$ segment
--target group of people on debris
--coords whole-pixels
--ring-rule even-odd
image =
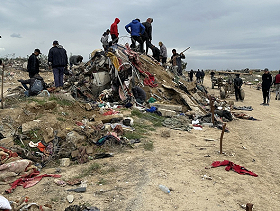
[[[60,46],[59,43],[56,39],[53,43],[53,47],[49,49],[48,58],[48,64],[50,68],[52,68],[53,73],[54,77],[54,83],[55,91],[60,91],[63,87],[64,84],[63,81],[64,74],[67,74],[68,59],[66,51],[61,44]],[[42,90],[46,89],[46,84],[42,78],[39,73],[39,66],[40,66],[39,62],[38,57],[41,52],[39,49],[35,49],[31,56],[28,58],[27,69],[29,75],[29,79],[25,80],[22,79],[18,80],[26,90],[25,93],[26,96],[34,96],[41,92]],[[77,65],[81,63],[84,58],[80,55],[74,55],[70,57],[70,70],[73,65]]]
[[[147,20],[141,23],[140,19],[136,18],[126,25],[125,26],[126,31],[131,35],[131,43],[130,47],[137,52],[136,42],[139,43],[139,49],[140,53],[148,53],[148,49],[150,48],[152,52],[152,57],[159,62],[161,62],[164,67],[167,61],[167,49],[161,40],[158,44],[160,48],[159,48],[152,44],[152,28],[153,18],[147,18]],[[120,18],[115,18],[114,24],[111,24],[110,29],[107,29],[103,34],[100,40],[105,51],[108,51],[111,46],[118,43],[119,38],[118,25],[120,22]],[[182,75],[181,59],[185,59],[185,55],[182,53],[178,54],[174,48],[172,51],[172,56],[170,62],[172,65],[175,73],[180,76]],[[109,33],[111,36],[112,41],[109,41]],[[144,49],[144,42],[145,44],[145,52]]]
[[[161,61],[163,65],[164,64],[166,63],[167,57],[167,50],[165,46],[162,42],[159,42],[159,45],[160,49],[153,45],[151,41],[152,41],[152,28],[153,18],[147,18],[147,20],[146,21],[141,23],[140,19],[136,18],[126,25],[125,26],[126,31],[131,35],[131,43],[133,43],[129,46],[134,50],[136,50],[137,49],[136,42],[139,43],[139,49],[140,53],[148,53],[148,49],[150,48],[153,54],[153,58],[160,62]],[[110,47],[111,46],[118,43],[119,39],[118,24],[120,23],[120,19],[115,17],[115,21],[111,24],[110,29],[107,29],[103,34],[100,40],[105,51],[108,51]],[[111,41],[109,41],[109,35],[111,35]],[[145,52],[144,49],[144,42],[145,44]]]

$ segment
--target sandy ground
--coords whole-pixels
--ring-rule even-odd
[[[73,204],[86,203],[97,207],[101,210],[114,210],[151,211],[182,210],[180,211],[195,210],[227,211],[243,210],[240,205],[248,203],[254,204],[254,209],[259,211],[280,210],[280,184],[279,153],[280,149],[278,136],[280,120],[279,107],[280,101],[273,100],[275,96],[273,92],[270,106],[261,106],[262,98],[262,92],[244,85],[244,89],[246,94],[244,102],[235,102],[236,106],[252,106],[254,110],[244,112],[262,121],[241,120],[237,119],[226,124],[230,132],[224,134],[223,145],[223,154],[218,153],[220,149],[219,141],[221,130],[214,128],[204,127],[202,131],[193,130],[189,132],[170,130],[171,138],[161,138],[161,132],[168,129],[163,127],[149,134],[149,139],[153,141],[154,149],[150,151],[145,150],[137,144],[134,149],[127,149],[110,158],[91,161],[85,164],[61,168],[62,179],[70,178],[86,169],[91,163],[97,163],[105,169],[115,169],[111,172],[91,174],[84,178],[87,184],[87,191],[83,193],[71,193],[75,197]],[[51,204],[54,210],[62,211],[71,204],[66,201],[66,197],[69,193],[67,189],[73,188],[68,186],[64,187],[58,186],[53,182],[54,178],[44,178],[41,182],[31,188],[25,189],[18,187],[11,195],[5,195],[10,201],[22,196],[27,196],[34,202],[41,204]],[[259,175],[258,177],[242,175],[232,171],[225,171],[225,167],[206,169],[214,161],[222,161],[229,160],[248,169]],[[165,185],[172,190],[170,194],[166,194],[158,188],[159,183]],[[218,93],[218,89],[210,90],[210,78],[206,77],[205,83],[210,93]],[[41,173],[54,173],[56,168],[43,169]],[[205,141],[205,138],[218,140],[216,141]],[[211,180],[203,178],[204,175],[211,177]],[[3,191],[7,186],[0,186]],[[235,99],[232,95],[230,99]]]

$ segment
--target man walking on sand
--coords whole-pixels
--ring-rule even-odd
[[[234,85],[235,93],[236,101],[240,100],[243,101],[241,94],[241,87],[243,83],[242,79],[238,76],[240,76],[240,74],[236,74],[236,78],[234,80]]]
[[[264,74],[262,76],[262,85],[263,99],[263,103],[262,103],[259,105],[269,106],[270,94],[270,88],[272,84],[272,77],[267,68],[264,69]]]
[[[50,66],[53,68],[54,80],[56,91],[60,91],[63,87],[63,81],[64,71],[65,67],[67,69],[68,60],[66,51],[61,44],[60,46],[57,40],[53,41],[53,47],[49,50],[48,59],[49,66]]]

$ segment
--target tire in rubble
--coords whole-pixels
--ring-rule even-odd
[[[225,99],[226,97],[226,93],[223,87],[222,89],[221,87],[220,92],[220,97],[221,99]]]

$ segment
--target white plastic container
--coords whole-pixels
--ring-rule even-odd
[[[159,188],[164,192],[169,194],[170,192],[169,188],[163,185],[159,185]]]

